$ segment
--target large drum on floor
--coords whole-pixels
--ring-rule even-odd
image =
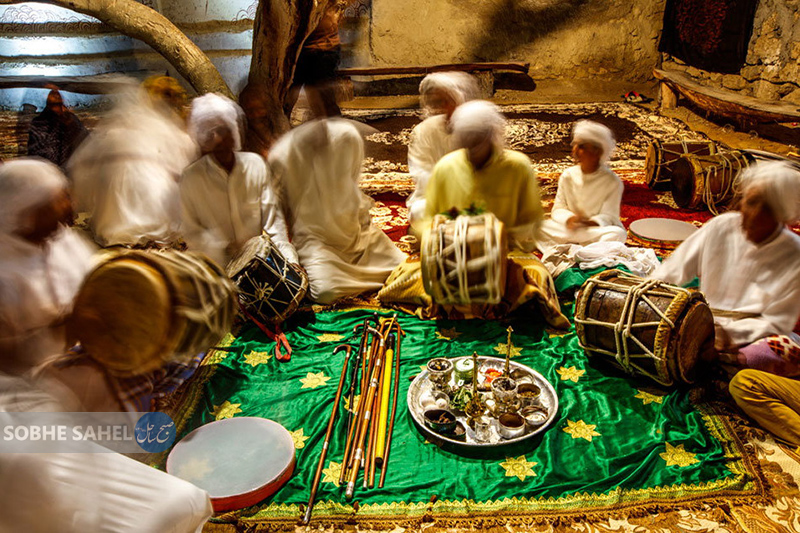
[[[113,374],[125,376],[148,372],[161,367],[168,361],[187,361],[218,343],[231,328],[236,311],[236,288],[218,266],[203,255],[170,250],[159,252],[130,251],[112,255],[87,276],[77,296],[69,330],[80,341],[87,353]]]
[[[641,278],[616,270],[609,270],[595,275],[584,283],[577,296],[575,312],[576,331],[582,348],[590,355],[595,355],[608,360],[628,373],[648,377],[663,385],[693,382],[695,364],[703,351],[714,348],[714,326],[712,313],[701,292],[685,289],[658,281]]]
[[[239,289],[238,296],[240,304],[249,316],[263,323],[281,323],[296,310],[308,289],[308,277],[300,267],[287,261],[267,235],[260,235],[247,241],[242,249],[227,265],[226,272]]]
[[[505,287],[508,251],[504,224],[490,213],[473,216],[462,215],[453,219],[443,215],[436,215],[421,252],[421,260],[423,283],[426,291],[437,304],[496,304],[501,301]]]
[[[208,492],[215,513],[253,506],[276,492],[290,479],[295,467],[295,447],[291,434],[281,425],[271,420],[253,417],[236,417],[212,422],[194,430],[176,444],[167,459],[166,468],[168,473],[183,479]]]
[[[648,187],[652,189],[668,189],[672,178],[673,166],[676,161],[685,154],[704,155],[710,155],[716,153],[716,145],[711,141],[702,141],[692,142],[682,141],[674,143],[663,143],[655,138],[648,143],[645,164],[645,176]]]
[[[707,156],[685,155],[674,163],[671,189],[674,200],[679,207],[694,209],[700,208],[704,205],[715,214],[717,207],[733,200],[738,191],[739,182],[741,171],[750,164],[751,158],[742,152],[736,151],[729,151]]]

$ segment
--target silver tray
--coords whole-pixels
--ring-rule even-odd
[[[467,417],[462,411],[452,410],[457,420],[466,427],[466,440],[458,440],[436,432],[425,425],[423,414],[425,410],[419,399],[434,388],[429,378],[429,372],[426,368],[417,376],[410,385],[407,396],[407,403],[410,414],[421,433],[427,437],[458,447],[473,448],[490,448],[515,444],[533,437],[543,432],[553,422],[558,410],[558,399],[554,387],[538,372],[527,366],[510,361],[510,375],[519,383],[533,383],[541,389],[540,398],[541,407],[547,414],[545,421],[540,426],[532,427],[526,426],[526,432],[518,437],[507,439],[499,435],[497,418],[492,417],[489,442],[477,442],[471,428],[467,424]],[[483,382],[483,371],[493,368],[503,372],[505,364],[505,359],[492,357],[478,356],[478,364],[480,371],[478,384]],[[454,365],[460,360],[472,358],[470,356],[449,358]],[[486,399],[491,398],[491,392],[478,392]],[[449,383],[451,387],[455,385],[455,372]]]

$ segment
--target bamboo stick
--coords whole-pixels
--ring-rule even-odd
[[[405,334],[397,323],[397,332],[396,345],[394,357],[395,361],[395,378],[393,390],[392,405],[389,421],[389,425],[386,444],[386,448],[381,468],[381,475],[379,481],[378,487],[383,489],[389,459],[396,412],[399,392],[401,351],[401,338]]]

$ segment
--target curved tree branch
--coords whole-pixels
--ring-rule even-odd
[[[219,72],[204,52],[163,15],[133,0],[26,0],[67,8],[96,18],[125,35],[139,39],[149,45],[163,56],[194,88],[199,93],[218,92],[232,98],[232,93]],[[22,0],[0,0],[0,5],[23,3]]]

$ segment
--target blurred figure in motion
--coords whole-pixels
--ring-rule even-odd
[[[347,121],[339,119],[308,122],[289,132],[272,147],[269,160],[286,202],[290,233],[302,265],[306,269],[309,279],[309,294],[312,300],[326,305],[337,299],[380,288],[388,275],[405,257],[382,231],[371,224],[370,209],[374,202],[359,189],[359,182],[364,152],[363,141],[356,127]]]
[[[67,344],[64,323],[71,311],[74,298],[85,276],[91,268],[94,248],[70,228],[72,209],[66,178],[54,164],[45,161],[20,159],[0,165],[0,203],[4,206],[0,214],[0,372],[8,374],[21,374],[51,356],[64,353]]]
[[[175,80],[164,76],[144,83],[144,88],[134,88],[120,96],[116,106],[75,153],[68,165],[69,174],[73,181],[77,211],[88,213],[90,226],[96,241],[103,246],[170,247],[177,243],[180,212],[178,180],[183,169],[197,157],[197,148],[184,129],[183,110],[185,95]]]
[[[427,75],[422,81],[419,88],[421,105],[427,118],[412,130],[408,151],[408,163],[409,171],[415,183],[415,190],[406,201],[409,212],[409,220],[412,224],[425,217],[425,193],[429,179],[435,165],[442,157],[456,148],[453,137],[450,121],[452,114],[458,106],[478,97],[478,87],[475,78],[464,72],[441,72]]]
[[[180,186],[180,193],[183,215],[182,232],[190,250],[201,251],[224,266],[247,240],[265,231],[286,259],[293,263],[298,263],[298,256],[287,235],[286,225],[277,195],[272,189],[269,170],[261,155],[240,151],[244,117],[241,108],[230,99],[216,94],[207,94],[193,100],[189,120],[191,133],[205,155],[184,170]]]
[[[574,244],[585,245],[595,242],[615,241],[624,243],[627,239],[627,233],[620,219],[620,209],[624,187],[622,181],[607,165],[614,151],[616,144],[613,134],[609,128],[599,123],[587,120],[579,120],[574,126],[572,143],[572,156],[577,164],[564,171],[559,178],[557,191],[550,218],[542,224],[539,249],[545,251],[558,244]]]
[[[41,157],[50,161],[62,167],[89,133],[75,114],[68,110],[64,104],[62,96],[55,86],[50,86],[51,90],[48,96],[44,110],[31,121],[28,140],[28,155]]]
[[[306,38],[296,64],[293,85],[288,94],[284,108],[286,115],[291,118],[292,110],[299,97],[300,90],[304,87],[312,115],[316,118],[340,116],[341,112],[336,100],[335,81],[341,58],[341,43],[339,33],[340,22],[348,2],[344,0],[331,0],[315,29]]]

